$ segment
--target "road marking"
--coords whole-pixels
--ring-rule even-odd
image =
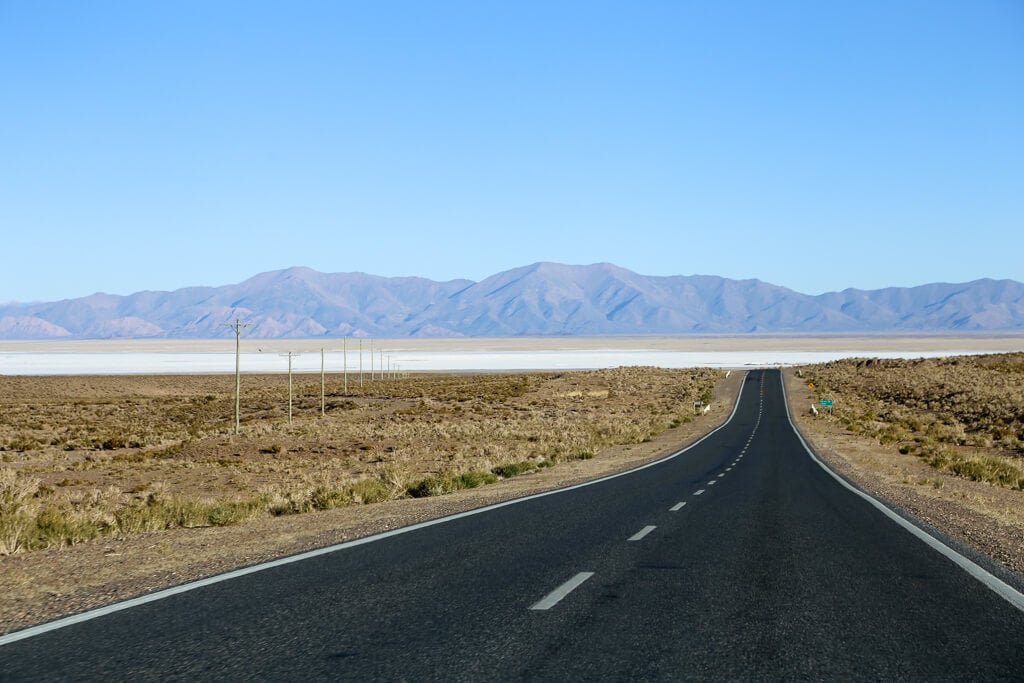
[[[658,527],[649,525],[644,527],[634,535],[626,540],[632,542],[638,541],[642,539]]]
[[[865,500],[888,518],[958,566],[963,571],[977,580],[1021,612],[1024,612],[1024,595],[979,565],[911,522],[905,519],[892,510],[880,500],[871,495],[860,490],[837,473],[822,461],[812,449],[794,423],[789,407],[785,384],[780,372],[780,381],[783,392],[783,403],[788,421],[810,458],[838,483],[855,495]]]
[[[701,489],[694,492],[694,494],[692,495],[697,496],[702,495],[705,491],[705,489]]]
[[[717,475],[719,479],[725,476],[725,473],[721,473]]]
[[[529,610],[547,610],[554,606],[570,593],[577,588],[594,575],[594,572],[580,572],[544,597],[544,598],[530,607]]]
[[[729,466],[731,467],[726,468],[726,472],[732,471],[733,467]]]
[[[430,520],[350,541],[309,551],[219,574],[108,605],[0,636],[0,646],[32,637],[114,613],[214,584],[223,582],[269,569],[294,563],[417,530],[488,512],[497,509],[544,497],[557,495],[635,473],[674,459],[699,445],[730,424],[737,414],[744,392],[742,383],[733,408],[726,421],[693,443],[665,457],[630,470],[560,489],[534,494],[455,514]]]
[[[686,505],[686,502],[679,502],[671,508],[670,507],[670,511],[675,512],[679,511],[680,509]]]

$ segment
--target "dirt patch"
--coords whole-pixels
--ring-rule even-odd
[[[17,472],[18,481],[39,480],[39,492],[28,503],[38,517],[48,501],[81,502],[108,496],[110,503],[144,510],[177,501],[250,500],[255,491],[283,506],[276,515],[265,509],[238,523],[214,525],[208,521],[143,533],[111,532],[80,543],[19,552],[0,557],[0,580],[6,588],[0,618],[4,632],[243,566],[622,471],[663,456],[695,440],[727,419],[739,390],[741,373],[645,368],[626,368],[604,371],[518,375],[434,376],[377,382],[346,394],[331,384],[324,416],[320,416],[319,381],[296,386],[295,417],[288,424],[284,376],[247,378],[249,400],[243,414],[243,435],[232,435],[232,378],[212,376],[160,377],[0,378],[1,409],[7,413],[0,435],[6,442],[1,472]],[[408,486],[426,477],[437,479],[525,463],[522,472],[491,484],[424,498],[409,497]],[[113,429],[138,444],[103,448]],[[317,499],[338,504],[332,509],[293,515]],[[693,400],[711,400],[708,415],[693,416]],[[380,503],[359,500],[368,490],[386,496]],[[12,438],[35,448],[16,450]]]

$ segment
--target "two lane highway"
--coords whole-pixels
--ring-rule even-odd
[[[778,371],[748,373],[734,417],[705,440],[669,459],[622,476],[344,547],[300,561],[274,566],[64,627],[0,645],[0,676],[5,680],[152,680],[241,679],[475,680],[840,678],[969,679],[1017,678],[1024,669],[1024,613],[840,484],[810,457],[789,423]]]

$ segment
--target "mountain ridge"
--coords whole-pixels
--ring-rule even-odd
[[[477,282],[466,279],[436,281],[420,277],[385,277],[360,272],[324,273],[300,266],[257,274],[239,283],[216,287],[195,286],[169,291],[146,290],[123,296],[101,293],[61,301],[0,305],[0,339],[149,338],[196,338],[225,336],[229,331],[223,324],[238,317],[253,322],[245,336],[261,338],[405,336],[514,336],[760,333],[1024,331],[1024,283],[985,278],[965,283],[939,283],[868,290],[852,288],[812,296],[756,279],[735,280],[709,275],[645,276],[608,262],[581,266],[540,262],[497,273]]]

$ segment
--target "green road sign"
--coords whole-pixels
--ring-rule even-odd
[[[834,404],[832,399],[822,399],[821,398],[820,403],[821,406],[830,407]]]

